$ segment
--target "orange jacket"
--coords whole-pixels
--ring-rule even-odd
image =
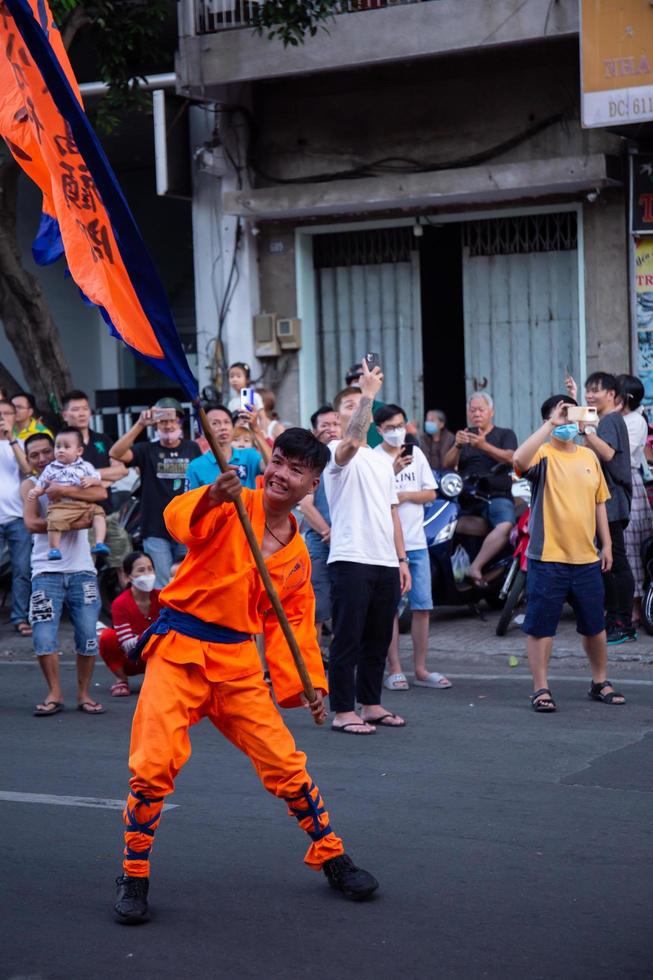
[[[165,523],[171,535],[190,549],[174,579],[160,593],[161,604],[211,622],[249,633],[264,633],[265,654],[278,703],[284,707],[299,706],[302,687],[291,654],[261,581],[234,506],[230,504],[215,506],[198,518],[195,512],[211,488],[203,487],[175,497],[164,511]],[[267,559],[266,563],[300,647],[315,689],[328,690],[314,624],[314,596],[310,579],[311,570],[308,552],[291,516],[295,533],[289,544]],[[150,641],[144,653],[145,659],[156,645],[164,658],[179,663],[196,663],[203,667],[210,680],[231,680],[260,670],[260,661],[253,641],[234,645],[207,643],[173,634]],[[241,496],[259,542],[263,539],[265,520],[262,490],[243,489]]]

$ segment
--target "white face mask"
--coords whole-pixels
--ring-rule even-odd
[[[397,448],[403,445],[406,435],[406,429],[404,427],[391,431],[383,432],[382,435],[383,440],[391,447]]]
[[[181,428],[176,429],[171,431],[159,433],[159,439],[162,444],[170,444],[182,439],[183,435]]]
[[[140,590],[148,593],[152,591],[154,587],[156,577],[154,573],[149,574],[145,574],[137,576],[132,579],[132,584]]]

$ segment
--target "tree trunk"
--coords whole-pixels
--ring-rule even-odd
[[[47,406],[50,393],[59,397],[72,387],[72,379],[59,339],[57,329],[38,280],[23,267],[16,235],[17,190],[19,169],[12,157],[5,157],[0,164],[0,318],[3,322],[7,337],[13,347],[26,379],[27,386],[43,409]]]
[[[4,391],[11,397],[22,388],[21,387],[13,376],[5,366],[5,365],[0,362],[0,388]]]

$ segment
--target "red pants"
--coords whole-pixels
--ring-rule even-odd
[[[107,628],[100,633],[99,649],[100,655],[111,672],[115,674],[117,670],[122,670],[126,676],[133,676],[145,673],[145,663],[139,658],[136,662],[128,659],[119,641],[114,629]]]
[[[317,871],[328,860],[345,852],[342,842],[332,831],[319,792],[306,771],[306,756],[298,750],[273,701],[261,673],[230,681],[210,682],[198,665],[166,662],[155,654],[150,656],[133,723],[130,752],[131,790],[124,813],[125,831],[124,871],[128,876],[149,876],[149,855],[165,797],[173,792],[176,776],[191,754],[189,727],[207,716],[220,732],[249,757],[266,789],[288,803],[288,810],[312,839],[304,860]]]

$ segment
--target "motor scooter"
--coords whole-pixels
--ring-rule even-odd
[[[483,573],[484,584],[480,586],[454,572],[452,560],[459,545],[464,548],[471,562],[479,550],[490,529],[487,523],[481,518],[463,514],[460,501],[462,496],[467,504],[486,504],[490,499],[485,490],[483,477],[464,480],[457,472],[444,472],[438,480],[438,497],[425,510],[424,526],[431,563],[433,601],[435,606],[467,606],[481,616],[479,602],[484,599],[489,605],[497,607],[501,605],[500,592],[512,560],[509,544],[485,566]],[[500,464],[492,472],[497,472],[504,464]]]
[[[530,506],[528,506],[521,515],[511,533],[510,541],[514,547],[513,560],[498,597],[505,602],[496,628],[496,636],[504,636],[513,621],[514,612],[526,596],[527,564],[527,551],[530,538],[529,528]]]
[[[644,570],[644,592],[641,604],[641,623],[648,634],[653,635],[653,537],[649,537],[643,541],[640,552],[642,563]]]

